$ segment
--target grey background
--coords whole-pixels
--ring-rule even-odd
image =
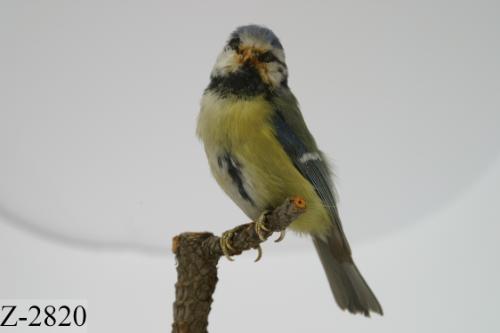
[[[0,219],[0,298],[76,298],[88,300],[93,331],[166,331],[170,325],[175,275],[173,258],[169,253],[170,237],[184,230],[211,230],[218,233],[247,219],[218,188],[209,174],[202,148],[194,135],[200,96],[208,81],[210,69],[227,36],[236,26],[249,23],[265,24],[276,32],[285,47],[290,73],[290,85],[302,104],[304,116],[322,149],[331,157],[336,166],[342,216],[359,265],[383,304],[387,316],[370,320],[341,313],[334,304],[317,258],[307,239],[290,235],[285,243],[265,246],[264,260],[256,266],[247,254],[234,263],[220,262],[221,279],[211,319],[212,332],[231,332],[234,323],[246,320],[246,331],[377,331],[495,332],[500,326],[494,310],[499,308],[498,225],[498,203],[500,183],[500,26],[498,1],[417,1],[251,2],[84,1],[4,1],[0,2]]]

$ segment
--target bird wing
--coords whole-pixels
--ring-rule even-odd
[[[351,255],[351,251],[343,230],[337,207],[334,188],[331,178],[331,173],[327,162],[322,152],[318,149],[315,141],[308,129],[303,118],[295,98],[291,92],[282,92],[273,99],[273,111],[272,122],[276,137],[296,168],[313,186],[316,192],[329,212],[333,226],[331,233],[328,236],[334,244],[336,255],[343,257],[338,259],[350,260]]]

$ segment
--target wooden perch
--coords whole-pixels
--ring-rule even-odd
[[[229,242],[230,246],[225,249],[230,253],[224,253],[221,243],[221,238],[208,232],[196,233],[189,232],[181,234],[173,238],[172,249],[176,257],[177,265],[176,299],[173,308],[174,322],[172,326],[172,333],[207,333],[208,319],[212,301],[212,296],[218,280],[217,275],[217,263],[222,255],[238,255],[249,249],[260,249],[260,244],[264,241],[274,232],[284,231],[297,217],[305,211],[306,205],[304,199],[297,197],[286,200],[283,204],[272,211],[266,213],[257,221],[241,225],[222,234],[223,239]]]

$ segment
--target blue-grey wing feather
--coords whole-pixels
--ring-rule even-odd
[[[342,309],[346,309],[353,313],[362,313],[369,316],[371,310],[382,315],[383,310],[374,294],[364,279],[354,263],[351,255],[351,251],[343,230],[337,209],[334,189],[329,168],[323,155],[319,150],[303,119],[294,96],[288,89],[283,89],[274,97],[274,111],[272,119],[276,137],[299,172],[312,184],[331,216],[332,228],[326,235],[313,235],[312,238],[327,276],[332,291],[337,302]]]
[[[294,110],[282,110],[275,108],[272,120],[276,137],[297,169],[313,186],[316,192],[329,212],[335,230],[334,234],[342,250],[337,253],[350,258],[350,248],[343,231],[337,208],[335,194],[328,165],[322,152],[318,149],[312,136],[309,132],[299,112],[298,108]],[[286,117],[296,117],[295,122],[293,122]],[[295,112],[292,116],[289,112]]]

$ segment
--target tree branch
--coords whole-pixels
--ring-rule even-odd
[[[224,252],[221,246],[221,238],[208,232],[198,233],[186,232],[173,238],[172,249],[176,257],[177,265],[176,299],[173,306],[174,322],[172,326],[172,333],[207,333],[208,317],[212,302],[212,296],[218,280],[217,275],[217,263]],[[295,197],[287,200],[271,212],[264,213],[260,221],[244,224],[223,233],[231,246],[226,248],[229,255],[238,255],[247,250],[259,248],[260,244],[264,241],[274,232],[284,231],[297,217],[305,211],[306,204],[303,198]],[[256,230],[256,223],[261,223],[260,237]]]

